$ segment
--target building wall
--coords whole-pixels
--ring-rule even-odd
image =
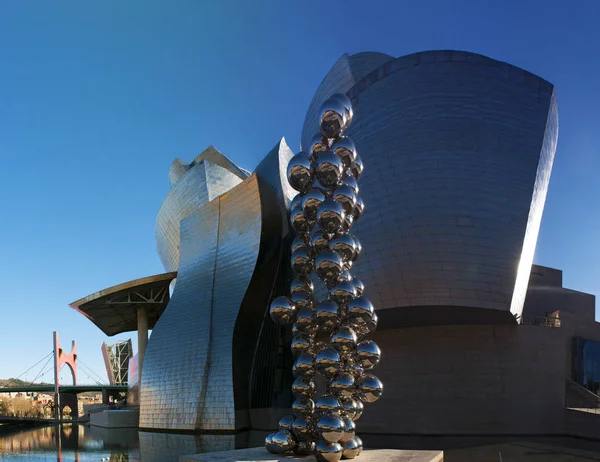
[[[354,120],[349,131],[364,162],[365,172],[359,183],[366,208],[363,218],[355,224],[354,229],[365,249],[355,266],[355,274],[364,280],[369,295],[378,310],[413,307],[420,314],[430,307],[467,307],[499,310],[507,314],[502,322],[515,322],[510,310],[514,298],[513,312],[520,313],[527,283],[515,290],[519,261],[535,247],[535,240],[554,152],[557,119],[552,85],[528,72],[482,56],[463,52],[431,51],[373,64],[372,71],[350,87],[352,79],[337,77],[338,87],[327,76],[307,112],[308,122],[324,98],[336,91],[345,91],[354,103]],[[304,125],[302,142],[305,146],[318,127],[316,121]],[[472,311],[456,312],[454,322],[468,321]],[[333,70],[337,75],[343,67],[338,61]],[[350,73],[357,64],[345,66]],[[435,323],[437,314],[428,318]]]

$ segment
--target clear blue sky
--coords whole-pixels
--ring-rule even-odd
[[[30,1],[0,1],[0,294],[0,378],[16,376],[51,350],[53,330],[58,330],[64,344],[77,338],[80,358],[98,372],[104,371],[99,347],[106,338],[93,324],[67,306],[71,301],[120,282],[164,271],[155,251],[154,230],[155,215],[168,189],[168,167],[175,156],[190,160],[211,143],[244,168],[252,169],[282,135],[296,151],[304,114],[317,84],[343,52],[380,51],[396,56],[428,49],[464,49],[502,60],[536,73],[555,84],[559,102],[560,124],[559,145],[536,254],[536,263],[564,269],[566,286],[600,295],[599,195],[600,145],[600,3],[596,0],[440,1],[353,1],[337,2],[158,0]]]

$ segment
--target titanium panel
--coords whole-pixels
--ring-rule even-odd
[[[368,295],[379,310],[414,307],[473,307],[520,314],[556,146],[557,114],[552,85],[536,76],[513,66],[471,53],[452,51],[429,51],[386,61],[379,65],[371,59],[371,69],[361,79],[354,75],[354,67],[337,62],[319,88],[307,112],[305,127],[314,127],[313,119],[324,98],[335,92],[345,92],[354,104],[354,119],[348,134],[353,139],[366,166],[360,185],[368,219],[357,221],[354,229],[367,251],[355,264],[368,290]],[[314,133],[304,128],[301,142],[306,145]],[[522,276],[516,277],[520,260],[523,267]],[[367,63],[364,53],[353,59]],[[515,321],[509,314],[503,322]]]

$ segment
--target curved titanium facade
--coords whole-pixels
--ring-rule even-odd
[[[236,183],[229,174],[230,170],[217,165],[218,159],[207,159],[184,171],[165,200],[157,224],[157,239],[159,244],[171,245],[158,230],[163,223],[174,223],[177,217],[182,217],[181,223],[170,227],[180,229],[181,248],[176,258],[166,258],[165,267],[178,261],[178,278],[170,303],[153,331],[146,352],[142,377],[140,427],[149,428],[193,430],[233,430],[248,426],[249,391],[256,346],[261,335],[261,324],[270,296],[278,291],[277,282],[281,277],[282,240],[288,229],[284,225],[286,204],[291,198],[288,184],[282,184],[281,166],[286,165],[292,153],[282,140],[268,155],[253,174],[228,191],[214,190],[220,193],[213,199],[209,182],[221,179]],[[225,182],[217,185],[225,189]]]
[[[369,219],[358,222],[354,230],[368,250],[356,263],[374,304],[379,309],[382,328],[406,325],[445,323],[512,322],[521,314],[555,151],[558,131],[558,118],[553,86],[539,77],[507,64],[471,53],[454,51],[430,51],[393,59],[386,55],[366,53],[341,57],[318,89],[308,109],[302,136],[302,146],[308,145],[321,103],[334,92],[345,92],[354,104],[354,119],[348,134],[354,141],[366,167],[360,184]]]

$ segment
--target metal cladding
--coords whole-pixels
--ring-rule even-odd
[[[554,87],[546,81],[522,69],[476,54],[459,51],[428,51],[397,58],[377,53],[346,54],[338,60],[318,88],[307,112],[302,134],[302,150],[315,145],[314,128],[318,123],[323,102],[334,93],[345,93],[353,103],[354,119],[346,134],[351,137],[367,168],[360,180],[360,195],[370,208],[369,219],[358,221],[353,228],[368,251],[353,267],[369,289],[369,295],[388,328],[410,325],[472,323],[513,323],[521,314],[557,143],[558,119]]]
[[[282,256],[280,250],[282,239],[287,233],[285,209],[291,198],[289,187],[280,181],[286,176],[280,172],[281,165],[286,165],[292,154],[283,139],[267,156],[252,175],[242,180],[239,169],[228,166],[226,158],[219,159],[217,152],[203,158],[177,178],[161,209],[157,223],[157,239],[165,267],[178,263],[178,278],[169,304],[152,332],[145,355],[141,387],[140,428],[192,430],[234,430],[248,420],[240,415],[249,409],[248,395],[256,344],[263,340],[261,329],[265,307],[272,292],[278,292]],[[181,249],[177,253],[174,243],[181,241]],[[177,217],[182,217],[181,223],[174,223]]]
[[[381,351],[375,342],[362,338],[375,330],[377,323],[373,305],[363,294],[365,288],[360,280],[354,285],[350,270],[358,255],[360,244],[350,232],[353,222],[361,217],[365,205],[357,197],[358,188],[343,183],[345,178],[359,178],[363,170],[362,162],[357,167],[358,156],[351,140],[343,134],[352,121],[353,111],[351,103],[344,95],[336,94],[323,103],[320,113],[320,142],[311,137],[312,152],[301,152],[292,158],[287,169],[289,183],[300,193],[290,214],[291,225],[298,235],[292,244],[292,269],[297,274],[290,287],[291,297],[279,296],[272,301],[269,310],[272,320],[280,325],[293,325],[292,353],[297,357],[292,369],[295,380],[291,387],[296,399],[292,406],[293,413],[281,418],[278,430],[265,438],[265,448],[273,454],[304,455],[311,452],[319,461],[338,461],[343,456],[354,459],[359,453],[360,440],[356,435],[354,421],[360,417],[363,402],[372,403],[383,393],[383,385],[375,375],[364,373],[373,369],[380,361]],[[328,289],[327,298],[319,299],[309,278],[316,275]],[[325,382],[325,392],[317,399],[313,378],[319,374]],[[332,144],[339,148],[329,150]]]

